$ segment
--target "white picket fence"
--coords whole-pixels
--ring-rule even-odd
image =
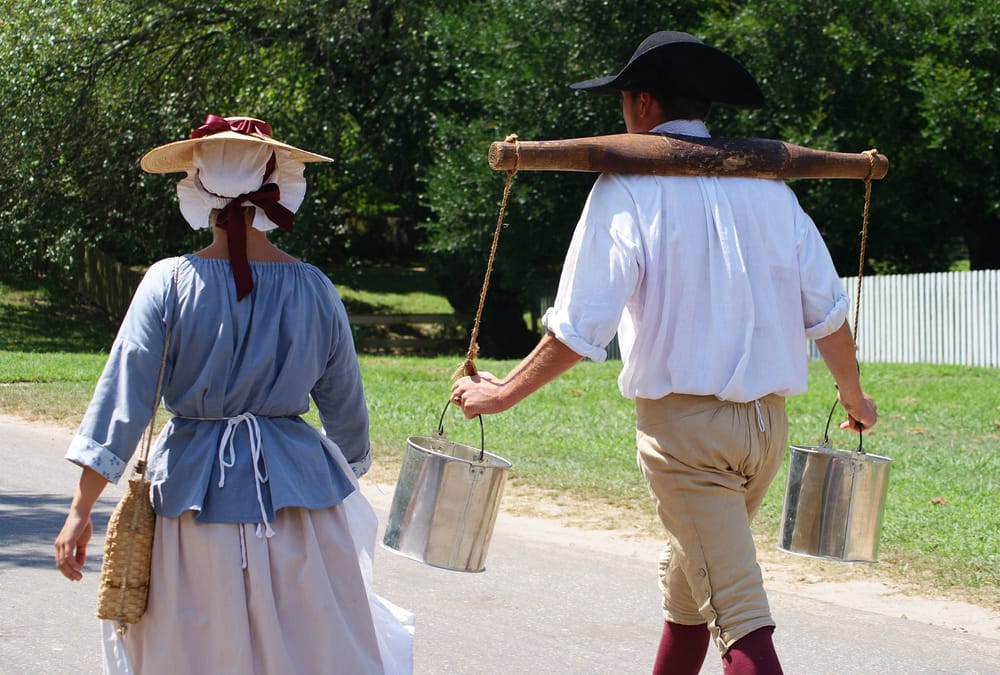
[[[993,367],[1000,367],[1000,270],[872,276],[862,277],[860,309],[857,328],[858,358],[863,362],[933,363]],[[857,277],[842,279],[851,299],[850,321],[853,329],[857,294]],[[814,343],[810,345],[810,356],[819,358]]]
[[[993,367],[1000,367],[1000,270],[872,276],[863,277],[857,335],[859,361],[866,362],[933,363]],[[857,303],[857,276],[841,279],[851,299],[851,307],[848,319],[853,330]],[[621,359],[616,338],[607,348],[609,358]],[[820,354],[811,340],[808,346],[810,358],[817,359]]]

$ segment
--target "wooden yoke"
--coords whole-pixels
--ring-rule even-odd
[[[628,133],[587,138],[543,141],[493,142],[489,149],[488,159],[490,167],[496,170],[537,170],[603,172],[624,174],[740,176],[777,179],[826,178],[881,179],[888,173],[888,161],[885,155],[873,153],[844,153],[818,150],[770,139],[710,138],[656,134],[635,134]]]

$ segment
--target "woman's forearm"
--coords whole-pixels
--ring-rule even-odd
[[[84,467],[70,508],[80,514],[89,515],[94,505],[108,483],[107,479],[100,474],[90,468]]]

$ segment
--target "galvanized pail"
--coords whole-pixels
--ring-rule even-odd
[[[383,542],[384,546],[400,554],[431,566],[466,572],[479,572],[485,570],[485,560],[511,462],[480,449],[436,437],[410,436],[407,445],[391,506]]]
[[[791,553],[848,562],[876,562],[887,491],[890,459],[866,453],[860,449],[853,451],[838,450],[824,444],[817,446],[790,446],[789,469],[778,548]]]

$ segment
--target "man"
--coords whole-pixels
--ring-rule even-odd
[[[848,418],[840,427],[864,431],[876,423],[876,408],[860,387],[852,337],[846,318],[849,301],[818,231],[784,182],[751,178],[679,177],[604,174],[595,182],[570,245],[554,305],[542,317],[547,332],[533,351],[502,380],[486,372],[456,381],[451,393],[467,417],[506,410],[586,357],[601,362],[606,344],[618,333],[623,365],[618,384],[623,395],[636,400],[638,461],[667,533],[667,544],[660,566],[665,621],[653,673],[698,674],[711,638],[722,654],[725,675],[782,672],[771,638],[773,626],[749,525],[779,467],[788,442],[784,398],[806,390],[807,338],[813,338],[833,377]],[[621,93],[626,131],[708,136],[704,121],[713,103],[761,108],[764,98],[752,76],[732,58],[685,33],[661,31],[645,39],[619,74],[570,85],[577,89],[599,93]]]

